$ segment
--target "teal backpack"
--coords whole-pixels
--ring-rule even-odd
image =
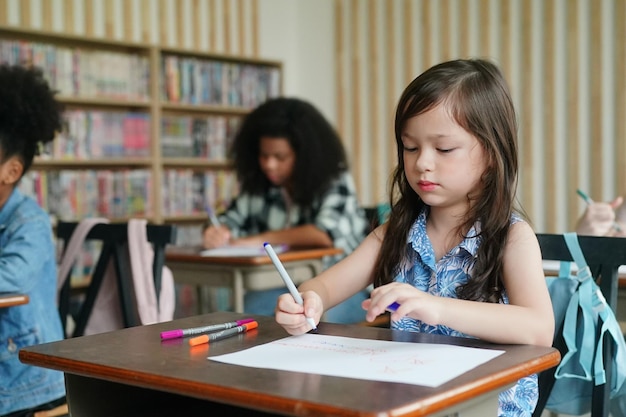
[[[573,233],[566,233],[564,237],[577,269],[576,273],[572,273],[572,262],[561,262],[559,277],[548,277],[547,281],[552,301],[555,318],[555,346],[562,352],[563,357],[555,372],[555,381],[547,401],[545,409],[561,414],[580,415],[590,412],[593,386],[604,384],[606,380],[603,352],[607,338],[613,346],[610,395],[611,401],[611,412],[614,417],[624,416],[624,406],[626,402],[626,346],[622,332],[613,312],[593,278],[578,242],[577,235]]]

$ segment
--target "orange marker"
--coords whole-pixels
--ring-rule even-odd
[[[249,330],[254,329],[258,327],[258,321],[253,321],[243,325],[232,328],[214,333],[202,335],[197,337],[191,338],[188,343],[192,346],[208,343],[226,338],[240,333],[244,333]]]

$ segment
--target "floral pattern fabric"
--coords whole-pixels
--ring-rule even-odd
[[[408,233],[406,261],[399,268],[399,272],[395,278],[396,282],[407,283],[425,292],[442,297],[457,298],[456,289],[467,282],[471,277],[477,251],[481,238],[477,237],[480,226],[478,223],[471,228],[465,239],[437,262],[432,245],[426,233],[426,226],[427,210],[420,214]],[[538,389],[537,374],[520,379],[513,387],[499,394],[499,402],[498,417],[527,417],[532,415],[538,399]],[[405,316],[400,320],[391,322],[391,329],[416,332],[437,334],[460,337],[472,337],[446,326],[433,326]],[[511,220],[512,224],[523,220],[515,213]],[[505,291],[503,295],[502,303],[508,304],[508,298]]]

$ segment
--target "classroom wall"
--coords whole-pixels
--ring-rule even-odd
[[[626,0],[62,0],[0,0],[0,23],[98,37],[129,40],[224,53],[278,59],[284,63],[284,94],[303,97],[316,104],[341,132],[348,150],[362,202],[367,205],[386,200],[388,175],[395,163],[392,125],[395,103],[405,85],[421,71],[442,60],[460,57],[488,57],[500,64],[509,82],[519,115],[521,164],[519,197],[538,232],[561,232],[571,229],[585,206],[575,193],[576,187],[587,191],[595,200],[608,200],[626,191],[626,43]]]
[[[519,148],[521,160],[519,196],[537,231],[559,233],[572,229],[585,206],[575,192],[578,187],[588,192],[595,200],[608,200],[626,191],[626,30],[626,0],[337,0],[335,4],[336,21],[337,123],[355,162],[354,173],[363,200],[368,204],[386,198],[386,176],[395,164],[393,136],[393,114],[397,99],[408,82],[425,69],[444,60],[463,57],[488,57],[499,64],[509,82],[519,118],[520,132]]]

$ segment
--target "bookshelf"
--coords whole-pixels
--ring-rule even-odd
[[[282,88],[282,63],[274,61],[255,59],[145,44],[106,40],[0,26],[0,63],[40,66],[52,87],[59,91],[58,100],[65,105],[63,132],[38,157],[20,187],[31,195],[57,219],[74,220],[89,216],[102,216],[121,221],[131,217],[145,217],[155,223],[177,222],[191,225],[204,222],[206,204],[224,209],[237,187],[228,154],[230,142],[243,116],[268,98],[280,95]]]

